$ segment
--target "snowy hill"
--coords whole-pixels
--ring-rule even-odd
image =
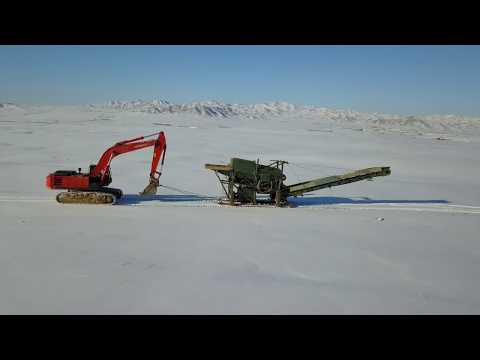
[[[146,101],[137,100],[135,101],[112,101],[102,105],[90,105],[94,108],[113,109],[124,111],[131,111],[164,114],[173,114],[186,113],[215,118],[223,118],[242,117],[252,119],[257,119],[275,116],[292,117],[296,118],[300,117],[327,122],[332,122],[340,126],[354,127],[360,130],[409,132],[418,133],[455,133],[469,131],[480,130],[480,118],[451,115],[405,116],[392,114],[370,113],[364,113],[351,110],[339,109],[331,109],[323,107],[291,104],[286,102],[277,102],[254,104],[231,104],[214,101],[196,102],[181,104],[176,104],[163,100]]]
[[[251,118],[256,118],[268,115],[281,115],[287,113],[294,112],[298,108],[294,105],[283,102],[279,102],[249,105],[241,104],[230,104],[214,101],[195,102],[182,104],[174,104],[164,100],[144,101],[140,100],[134,101],[111,101],[102,105],[91,105],[94,107],[109,108],[130,111],[136,111],[152,113],[189,113],[214,117],[226,117],[243,116]]]
[[[108,108],[129,111],[136,111],[152,113],[190,113],[212,117],[228,117],[241,116],[251,118],[259,118],[273,115],[277,116],[282,115],[310,115],[321,116],[330,119],[339,120],[372,119],[376,117],[369,114],[365,114],[348,110],[335,110],[322,107],[298,105],[291,104],[286,102],[276,102],[253,104],[232,104],[215,101],[208,101],[179,104],[174,104],[165,100],[158,100],[150,101],[136,100],[134,101],[111,101],[101,105],[91,105],[92,107],[101,108]]]
[[[22,110],[22,108],[12,103],[0,103],[0,111],[9,111]]]

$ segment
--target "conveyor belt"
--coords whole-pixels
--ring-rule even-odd
[[[358,181],[370,179],[374,177],[390,175],[391,172],[390,167],[373,167],[355,171],[347,174],[330,176],[286,186],[288,194],[292,196],[295,196],[325,188],[356,182]]]

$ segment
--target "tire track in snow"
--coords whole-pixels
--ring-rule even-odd
[[[480,206],[475,206],[455,204],[431,204],[427,205],[423,204],[413,204],[383,203],[381,204],[346,204],[324,205],[300,205],[294,208],[282,208],[282,210],[288,210],[292,211],[304,209],[310,211],[337,210],[375,210],[379,211],[386,210],[414,211],[468,214],[480,214]],[[228,209],[277,209],[273,206],[232,206],[218,204],[215,200],[191,201],[192,202],[183,201],[176,203],[171,201],[165,202],[159,201],[149,201],[144,203],[130,204],[118,204],[114,206],[167,207],[222,207]]]
[[[332,205],[310,206],[300,206],[303,208],[312,209],[316,210],[321,207],[325,209],[334,209],[357,210],[391,210],[429,212],[458,213],[469,214],[480,214],[480,206],[459,205],[451,204],[447,205],[441,204],[430,205],[418,204],[408,204],[408,205],[392,203],[385,203],[383,204],[342,204]]]
[[[55,198],[45,198],[23,197],[2,196],[1,196],[0,197],[0,202],[56,202]]]
[[[413,204],[383,203],[381,204],[339,204],[331,205],[327,204],[319,205],[300,205],[295,208],[285,208],[281,209],[293,211],[299,209],[318,211],[327,210],[375,210],[379,211],[386,210],[429,212],[458,213],[465,214],[480,214],[480,206],[476,206],[456,204]],[[211,207],[231,209],[246,209],[250,208],[261,209],[275,209],[275,206],[239,206],[231,207],[227,205],[218,204],[215,200],[189,201],[180,201],[176,202],[171,200],[166,201],[158,200],[135,203],[126,203],[122,204],[120,199],[120,202],[112,206],[147,207]],[[0,203],[56,203],[55,198],[16,197],[12,196],[0,196]],[[79,204],[62,204],[62,206],[79,206]]]

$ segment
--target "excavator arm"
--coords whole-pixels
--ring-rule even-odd
[[[89,176],[100,178],[100,183],[104,183],[105,177],[108,173],[111,161],[117,156],[126,153],[142,149],[147,147],[154,146],[154,150],[150,174],[150,178],[155,178],[155,174],[160,175],[161,173],[156,171],[161,157],[163,166],[166,148],[166,139],[163,131],[158,133],[153,134],[119,142],[114,145],[105,151],[100,158],[97,164]],[[158,134],[157,139],[145,140],[145,139],[153,137]]]
[[[158,180],[161,175],[163,167],[165,157],[166,153],[166,141],[165,136],[163,132],[161,132],[157,140],[159,140],[155,144],[152,161],[150,174],[150,178],[155,178],[158,182]],[[157,171],[158,165],[161,157],[160,170],[161,171]]]

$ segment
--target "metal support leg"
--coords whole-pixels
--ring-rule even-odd
[[[228,188],[228,193],[229,201],[230,205],[234,206],[234,185],[232,176],[229,177]]]
[[[281,206],[281,192],[282,191],[278,190],[276,192],[275,202],[276,200],[276,206],[279,207]]]

